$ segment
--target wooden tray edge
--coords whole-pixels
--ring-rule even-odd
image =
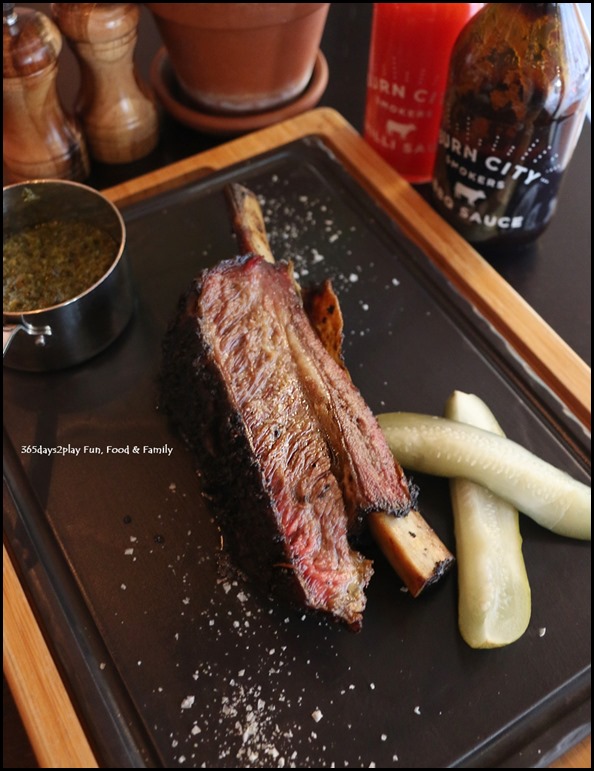
[[[4,673],[40,767],[57,768],[97,768],[98,765],[54,661],[41,632],[5,546],[3,546],[3,663]]]

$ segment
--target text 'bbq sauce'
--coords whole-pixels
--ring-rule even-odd
[[[461,32],[453,49],[432,184],[435,207],[469,242],[479,245],[529,241],[538,236],[548,224],[555,210],[562,175],[570,160],[583,124],[590,87],[590,42],[576,3],[492,3],[482,9]]]

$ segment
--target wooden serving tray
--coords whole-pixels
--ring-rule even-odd
[[[237,166],[249,169],[262,155],[308,137],[319,138],[375,203],[434,264],[438,270],[505,344],[512,358],[520,361],[554,398],[562,410],[588,431],[591,419],[590,369],[494,270],[427,205],[419,195],[373,152],[357,133],[335,111],[320,109],[247,136],[105,191],[106,195],[124,210],[131,210],[149,200]],[[7,541],[5,528],[4,569],[4,670],[41,765],[51,767],[97,767],[96,748],[89,743],[89,734],[71,700],[72,684],[63,678],[51,652],[56,640],[46,641],[38,623],[34,604],[30,604],[10,554],[15,545]],[[571,749],[555,766],[584,767],[590,764],[590,738]],[[27,506],[27,501],[17,501],[17,505]],[[26,497],[26,484],[21,492]]]

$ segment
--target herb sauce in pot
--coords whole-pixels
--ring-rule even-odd
[[[119,246],[109,233],[87,222],[71,220],[53,220],[28,227],[6,237],[3,246],[3,312],[18,313],[50,307],[72,299],[91,287],[106,273],[116,258]]]

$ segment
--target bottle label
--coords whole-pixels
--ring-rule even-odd
[[[437,206],[451,222],[471,241],[478,242],[490,240],[503,234],[522,236],[538,234],[546,225],[554,212],[560,180],[564,169],[573,151],[581,123],[581,117],[573,115],[563,120],[542,125],[524,126],[522,132],[508,125],[498,125],[481,118],[467,118],[462,132],[457,126],[452,130],[446,122],[439,135],[439,145],[432,186]]]
[[[367,99],[364,136],[374,148],[403,174],[413,179],[418,175],[430,178],[437,145],[436,138],[439,125],[441,102],[444,93],[414,84],[413,74],[405,70],[402,83],[391,82],[370,73],[367,86]]]

